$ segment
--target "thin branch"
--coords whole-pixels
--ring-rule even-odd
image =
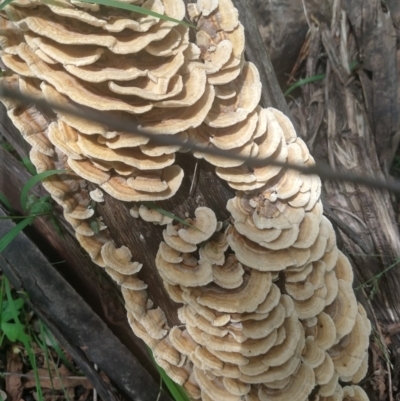
[[[126,118],[122,117],[117,118],[110,113],[95,110],[82,105],[76,104],[76,108],[62,105],[46,101],[42,99],[25,95],[18,91],[12,90],[4,86],[0,86],[0,94],[4,97],[20,101],[27,104],[34,104],[39,108],[43,109],[50,108],[58,112],[64,113],[98,123],[108,127],[112,131],[126,132],[143,136],[149,138],[155,143],[162,145],[171,145],[180,146],[186,149],[240,161],[247,163],[251,167],[277,166],[298,171],[306,175],[317,175],[323,180],[332,180],[348,182],[366,186],[380,190],[388,190],[400,195],[400,182],[396,180],[385,180],[373,177],[334,170],[326,164],[318,162],[314,166],[306,167],[297,165],[292,163],[280,162],[275,160],[244,157],[240,155],[234,154],[231,151],[199,145],[195,141],[189,140],[184,141],[172,135],[159,134],[155,134],[145,130],[138,124]]]
[[[305,0],[302,0],[303,9],[305,17],[307,23],[309,28],[311,28],[311,24],[309,18],[307,8],[305,2]]]
[[[2,372],[1,371],[0,376],[9,376],[25,378],[31,379],[35,379],[36,376],[33,374],[26,374],[14,372]],[[81,381],[90,380],[85,376],[61,376],[60,375],[61,379],[78,380],[83,380]],[[42,380],[49,380],[53,378],[49,376],[48,376],[39,376],[38,378]]]
[[[364,294],[366,297],[369,307],[371,313],[375,324],[376,330],[379,336],[379,340],[381,344],[382,348],[381,350],[383,355],[383,357],[386,363],[386,366],[388,378],[389,397],[389,401],[394,401],[393,395],[392,382],[392,372],[389,354],[389,351],[386,344],[385,339],[383,335],[374,309],[370,303],[370,302],[364,291]]]

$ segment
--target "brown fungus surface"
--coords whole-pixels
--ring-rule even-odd
[[[163,236],[156,258],[156,266],[169,296],[180,305],[178,316],[184,327],[169,327],[165,313],[148,292],[148,285],[137,276],[143,264],[132,259],[130,244],[116,244],[92,204],[106,202],[109,195],[123,202],[155,201],[170,198],[179,190],[185,171],[175,163],[175,153],[183,149],[179,146],[160,146],[141,135],[110,131],[108,127],[61,113],[46,114],[31,105],[23,106],[14,101],[2,99],[10,118],[32,148],[30,156],[38,171],[62,169],[68,172],[44,180],[43,186],[63,209],[64,216],[74,229],[78,240],[94,262],[101,266],[121,288],[131,329],[153,350],[156,361],[193,399],[242,401],[287,400],[306,401],[313,392],[321,400],[368,400],[365,394],[357,384],[366,375],[368,339],[370,324],[352,289],[353,274],[347,258],[338,250],[332,225],[323,215],[320,178],[275,166],[261,167],[195,152],[195,157],[204,159],[216,167],[216,174],[237,192],[226,206],[232,218],[223,226],[209,207],[198,207],[184,225],[144,205],[136,204],[131,208],[132,214],[150,224],[164,225]],[[236,154],[310,166],[315,163],[303,141],[298,137],[288,117],[278,110],[259,107],[261,85],[256,67],[244,58],[244,29],[231,0],[201,0],[188,5],[187,14],[198,27],[194,43],[190,43],[188,27],[169,21],[92,4],[66,0],[58,2],[15,0],[0,16],[1,59],[11,73],[2,78],[3,84],[28,94],[66,105],[82,104],[120,116],[128,116],[138,125],[156,134],[168,134],[184,140],[190,138],[209,148],[227,149]],[[145,0],[136,4],[181,21],[185,15],[185,6],[182,0]],[[99,229],[94,232],[90,223],[94,218]]]

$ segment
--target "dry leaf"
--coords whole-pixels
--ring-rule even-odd
[[[18,375],[7,375],[5,380],[6,382],[6,391],[8,395],[8,401],[17,401],[21,400],[22,393],[24,388],[21,382],[21,377],[19,376],[22,372],[23,364],[21,360],[20,352],[19,347],[13,346],[11,350],[7,354],[7,369],[6,367],[8,373],[15,373]]]
[[[57,371],[53,369],[50,370],[50,376],[48,370],[44,368],[38,368],[37,371],[39,376],[39,380],[42,388],[45,388],[59,390],[73,388],[79,385],[83,385],[87,389],[94,388],[90,382],[87,378],[74,376],[65,366],[61,366]],[[27,375],[31,376],[28,381],[23,384],[25,388],[35,387],[36,385],[34,377],[34,372],[30,371]]]

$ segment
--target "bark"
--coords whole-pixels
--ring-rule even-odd
[[[399,65],[396,50],[396,38],[397,30],[389,12],[380,1],[371,0],[361,1],[335,1],[329,25],[318,19],[309,31],[309,42],[306,64],[306,76],[311,77],[324,72],[326,76],[325,80],[303,86],[301,95],[291,107],[298,120],[301,134],[308,143],[312,153],[318,159],[329,162],[332,167],[356,173],[382,177],[386,175],[398,143],[399,127],[398,115],[400,102],[398,93],[399,81]],[[352,259],[359,283],[364,284],[358,290],[358,294],[363,290],[369,295],[376,318],[371,315],[376,327],[378,322],[384,326],[397,323],[400,310],[397,292],[400,281],[396,268],[400,250],[400,239],[392,197],[388,192],[378,191],[350,183],[326,182],[324,186],[325,192],[325,209],[329,218],[337,224],[343,245]],[[359,63],[354,72],[349,70],[349,64],[355,61]]]
[[[97,210],[108,227],[117,246],[126,245],[132,251],[133,259],[145,264],[138,276],[149,285],[148,291],[154,303],[165,311],[170,326],[180,324],[176,311],[179,306],[168,298],[154,263],[159,244],[162,240],[162,227],[151,225],[139,219],[133,219],[128,212],[132,204],[119,202],[105,193],[105,203],[97,205]],[[64,271],[69,277],[75,288],[85,295],[92,306],[110,326],[117,325],[123,328],[119,335],[141,359],[142,364],[149,368],[149,363],[143,353],[143,344],[126,332],[127,325],[125,315],[115,297],[108,296],[112,291],[101,270],[95,266],[77,250],[76,241],[67,234],[66,240],[59,240],[48,223],[38,218],[35,223],[35,229],[46,240],[47,254],[51,248],[56,250],[59,258],[66,261],[68,267]],[[170,200],[159,202],[161,207],[183,218],[188,214],[192,215],[197,207],[206,205],[215,211],[219,220],[226,220],[229,216],[225,206],[228,199],[234,197],[234,192],[223,182],[217,178],[212,167],[196,159],[189,154],[177,156],[177,162],[185,171],[185,177],[178,193]],[[272,106],[287,110],[286,103],[281,92],[268,56],[263,45],[252,16],[252,12],[248,2],[242,3],[236,0],[236,5],[239,9],[247,32],[247,56],[259,67],[264,87],[263,102],[266,106]],[[14,205],[19,205],[19,192],[28,177],[22,165],[18,165],[3,152],[0,156],[0,190],[6,194]],[[2,108],[0,122],[2,130],[6,138],[21,156],[26,156],[29,147],[13,127]],[[44,190],[38,190],[37,195],[43,194]],[[190,192],[191,185],[194,184],[194,191]],[[194,174],[196,163],[198,174]],[[97,276],[103,277],[105,284]],[[25,288],[29,294],[29,288]]]
[[[131,399],[146,401],[153,401],[159,396],[159,400],[170,401],[170,397],[163,393],[159,394],[159,387],[150,375],[112,333],[105,324],[56,270],[36,246],[21,232],[5,250],[0,256],[0,268],[9,278],[16,290],[26,290],[29,295],[29,301],[39,317],[47,323],[61,343],[66,347],[85,374],[93,383],[104,401],[115,401],[117,398],[111,386],[105,383],[94,368],[93,364],[106,373],[115,384]],[[11,221],[3,220],[0,226],[0,238],[15,226]],[[0,209],[0,216],[5,216],[4,212]]]
[[[130,350],[151,373],[155,377],[159,376],[142,341],[137,339],[133,334],[126,320],[126,311],[119,299],[119,291],[105,272],[91,261],[87,254],[83,251],[76,240],[71,226],[62,218],[61,208],[56,207],[59,223],[62,230],[62,237],[57,233],[54,226],[48,218],[42,217],[36,218],[30,232],[31,236],[41,249],[52,262],[58,262],[54,266],[58,271],[102,320],[112,329],[115,334]],[[0,192],[6,195],[16,212],[23,214],[19,201],[21,189],[31,176],[19,161],[4,149],[0,148]],[[4,108],[1,104],[1,117],[3,129],[3,135],[22,157],[27,156],[28,146],[13,126],[9,126],[10,121],[5,113]],[[39,185],[33,188],[32,193],[37,196],[42,196],[48,193]],[[3,128],[8,126],[7,131]]]
[[[303,88],[299,106],[291,105],[301,135],[306,139],[318,158],[330,161],[333,167],[383,176],[390,161],[392,150],[397,144],[398,126],[398,77],[395,41],[397,31],[388,15],[375,0],[356,1],[365,11],[362,22],[348,10],[349,20],[344,16],[345,25],[340,22],[341,12],[340,1],[335,1],[334,19],[328,18],[325,9],[318,13],[313,11],[318,3],[306,1],[308,19],[312,22],[307,40],[307,46],[303,47],[305,34],[298,34],[308,29],[303,9],[303,17],[297,18],[303,8],[302,1],[294,2],[268,2],[279,10],[271,14],[270,19],[280,24],[280,28],[275,28],[275,43],[284,40],[284,45],[276,45],[272,52],[274,59],[282,62],[279,73],[283,76],[292,69],[297,54],[302,50],[308,77],[323,72],[328,76],[325,81],[308,85]],[[398,257],[400,242],[390,195],[355,185],[325,182],[327,214],[338,226],[339,240],[352,255],[357,276],[361,283],[380,273]],[[138,276],[149,285],[148,291],[156,306],[161,306],[166,313],[169,325],[179,324],[176,312],[178,305],[171,301],[165,292],[154,262],[163,229],[132,218],[128,212],[132,204],[119,202],[105,194],[106,203],[98,205],[98,211],[103,217],[117,246],[127,245],[134,258],[145,265]],[[233,197],[233,191],[215,176],[213,168],[187,154],[177,157],[177,163],[185,169],[185,177],[181,188],[173,198],[159,203],[164,209],[184,218],[187,212],[190,216],[198,206],[209,206],[215,211],[219,220],[229,218],[225,207],[227,199]],[[276,107],[285,111],[285,104],[268,57],[254,28],[256,24],[250,15],[249,1],[234,0],[246,29],[246,55],[259,67],[263,83],[263,105]],[[400,312],[396,292],[400,281],[394,269],[383,276],[380,293],[374,295],[373,304],[378,320],[386,324],[396,322],[395,314]],[[355,77],[348,69],[348,62],[356,59],[359,53],[366,64],[357,70]],[[395,1],[388,3],[397,17],[394,21],[398,24],[399,11]],[[285,14],[285,5],[294,12]],[[193,173],[198,163],[198,177]],[[343,6],[346,11],[349,4],[343,1]],[[284,27],[292,33],[285,36]],[[189,190],[194,179],[194,192]],[[368,33],[363,27],[368,21]],[[375,106],[379,106],[380,113],[375,112]],[[62,250],[63,258],[69,251]],[[287,24],[287,15],[293,15]],[[363,40],[365,34],[369,34],[368,39]],[[373,55],[381,47],[381,53]],[[372,58],[366,60],[366,53]]]
[[[297,71],[296,61],[304,45],[307,47],[307,33],[309,28],[309,24],[315,17],[319,20],[326,21],[330,18],[330,12],[333,0],[251,0],[254,6],[256,18],[260,32],[268,52],[282,89],[284,90],[293,80],[293,74]]]
[[[254,22],[254,10],[250,0],[232,0],[239,13],[241,23],[245,26],[246,48],[245,55],[247,59],[254,63],[257,67],[260,74],[260,77],[263,88],[261,99],[261,105],[264,107],[274,107],[289,115],[289,109],[280,89],[272,63],[264,45],[257,26]]]

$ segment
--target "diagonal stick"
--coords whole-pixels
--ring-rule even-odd
[[[76,104],[76,109],[71,107],[45,101],[45,100],[23,94],[19,91],[10,89],[0,84],[0,97],[5,97],[23,102],[27,104],[33,103],[41,109],[50,108],[56,111],[68,114],[98,123],[108,127],[110,130],[137,134],[149,138],[155,143],[162,145],[171,145],[180,146],[186,149],[223,157],[248,163],[251,167],[278,166],[285,168],[296,170],[306,175],[317,175],[324,180],[334,180],[348,182],[363,185],[380,190],[388,190],[395,193],[400,194],[400,182],[397,180],[387,180],[369,176],[356,174],[334,170],[325,163],[318,162],[313,166],[307,167],[285,162],[280,162],[275,160],[246,157],[235,154],[231,151],[199,145],[194,140],[181,140],[173,135],[157,134],[152,133],[142,128],[136,122],[132,121],[125,117],[115,117],[110,113],[98,111],[85,106]]]

